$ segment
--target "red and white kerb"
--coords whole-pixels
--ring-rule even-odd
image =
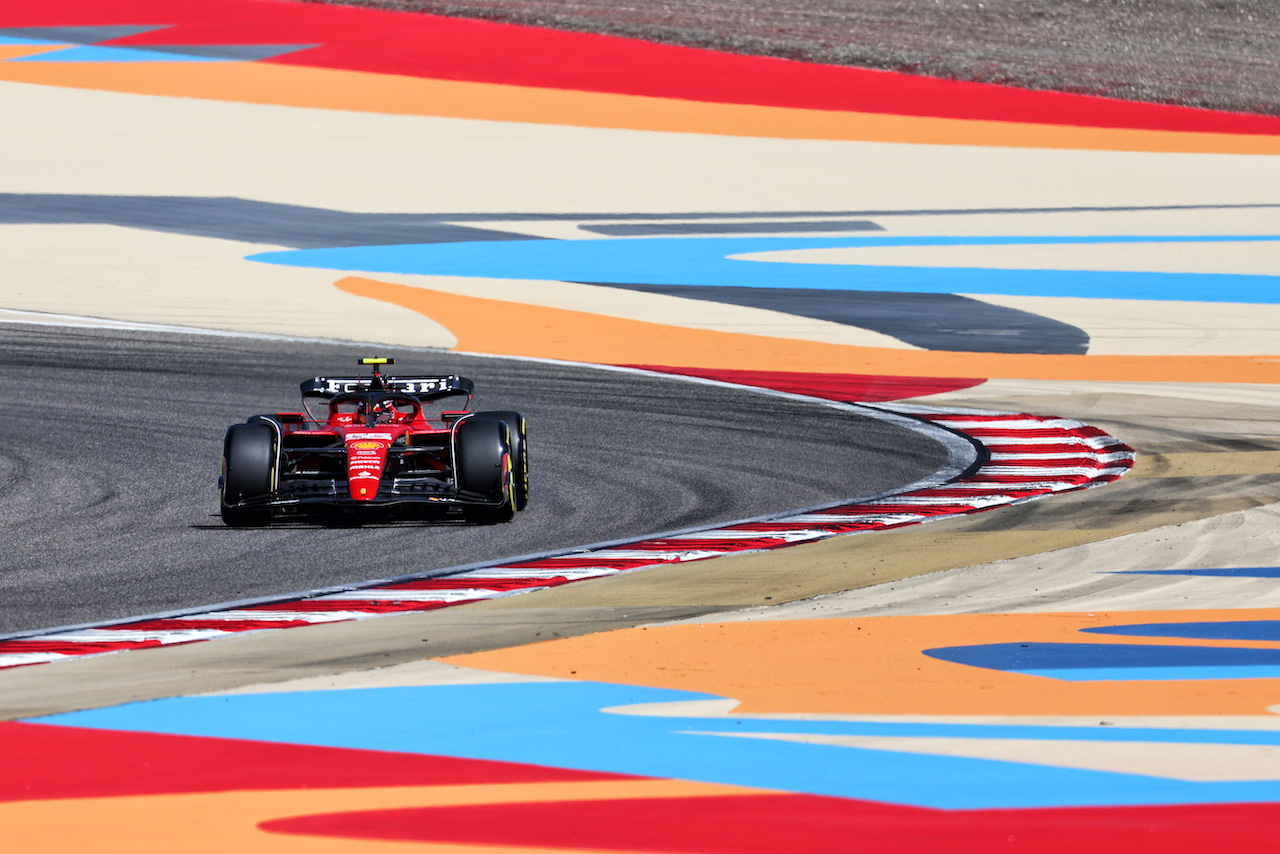
[[[884,406],[889,409],[951,429],[976,441],[990,453],[990,460],[968,475],[944,484],[899,495],[798,514],[665,537],[648,538],[616,547],[571,551],[561,555],[512,562],[436,577],[292,598],[287,600],[157,619],[124,621],[108,626],[48,633],[0,642],[0,668],[52,662],[81,656],[209,640],[243,633],[376,617],[384,614],[429,610],[510,595],[653,566],[707,559],[733,553],[780,548],[833,537],[903,527],[946,517],[972,513],[1115,481],[1133,466],[1134,454],[1130,448],[1099,429],[1067,419],[1017,414]],[[369,447],[370,457],[376,459],[379,448]]]

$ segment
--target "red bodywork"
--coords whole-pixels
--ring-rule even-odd
[[[393,442],[408,432],[409,427],[397,426],[371,432],[366,430],[358,431],[346,427],[340,431],[347,450],[347,469],[350,498],[357,501],[368,501],[376,498],[388,450]]]
[[[318,377],[301,383],[304,411],[257,415],[229,428],[224,442],[223,471],[220,481],[222,515],[229,525],[268,525],[274,520],[359,512],[358,518],[436,518],[456,506],[471,521],[509,521],[527,502],[527,474],[523,415],[510,411],[474,413],[468,409],[474,389],[472,381],[458,376],[383,377],[376,368],[392,360],[361,360],[376,367],[372,377]]]
[[[278,413],[274,416],[283,429],[283,436],[325,438],[342,443],[346,451],[346,470],[349,496],[353,501],[367,502],[376,500],[391,448],[395,445],[412,446],[416,436],[422,445],[437,445],[448,438],[450,433],[448,423],[468,413],[464,412],[441,413],[442,424],[437,426],[428,419],[418,403],[404,399],[397,399],[394,406],[387,404],[383,410],[371,414],[358,411],[343,411],[340,404],[331,404],[327,422],[310,421],[305,413]],[[423,454],[418,460],[437,470],[444,470],[446,465]]]

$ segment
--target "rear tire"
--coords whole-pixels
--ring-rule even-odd
[[[471,417],[459,424],[455,436],[455,468],[459,489],[486,497],[493,505],[463,505],[463,515],[468,521],[484,523],[509,522],[515,515],[517,498],[512,465],[512,456],[508,427],[503,420]]]
[[[275,487],[276,437],[273,427],[262,423],[235,424],[228,429],[224,442],[223,481],[221,500],[221,515],[225,524],[232,527],[251,527],[268,525],[271,521],[271,509],[264,507],[246,507],[233,506],[244,500],[269,495]]]

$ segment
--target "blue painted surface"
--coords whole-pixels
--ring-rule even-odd
[[[54,42],[46,40],[4,35],[0,34],[0,45],[25,46],[52,46],[66,44],[61,42]]]
[[[723,286],[961,294],[991,294],[1255,303],[1280,302],[1280,276],[959,268],[810,264],[735,259],[737,255],[802,249],[904,246],[1103,244],[1157,244],[1275,242],[1280,236],[1191,236],[1169,237],[1129,236],[1089,237],[804,237],[654,238],[579,240],[541,240],[377,246],[269,252],[249,256],[251,260],[286,265],[363,272],[631,284]]]
[[[1180,575],[1214,577],[1271,578],[1280,578],[1280,567],[1251,567],[1247,568],[1216,568],[1194,569],[1160,570],[1141,570],[1121,571],[1110,574]]]
[[[1280,665],[1263,665],[1259,666],[1197,666],[1175,667],[1171,666],[1139,667],[1056,669],[1037,670],[1029,669],[1014,671],[1023,675],[1044,677],[1066,682],[1143,681],[1185,681],[1263,679],[1280,679]]]
[[[1071,681],[1112,681],[1265,678],[1280,678],[1280,649],[1252,649],[1208,647],[1075,643],[1004,643],[925,650],[925,654],[934,658],[970,666]]]
[[[1095,627],[1083,629],[1086,633],[1142,637],[1156,637],[1200,639],[1256,641],[1269,641],[1280,642],[1280,620],[1256,620],[1252,621],[1234,621],[1179,623],[1160,623],[1119,626]]]
[[[667,717],[622,715],[601,710],[633,704],[708,699],[705,694],[586,682],[558,682],[352,690],[171,699],[41,718],[37,723],[450,756],[732,784],[949,809],[1092,805],[1211,803],[1280,800],[1280,782],[1199,783],[1004,762],[723,736],[770,733],[1066,740],[1277,744],[1280,733],[1148,730],[1089,727],[1016,727]]]
[[[150,62],[210,62],[227,61],[221,58],[139,49],[89,45],[72,47],[31,56],[14,58],[8,61],[21,62],[127,63]]]

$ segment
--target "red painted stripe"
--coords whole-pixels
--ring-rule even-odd
[[[725,103],[1023,123],[1264,135],[1280,135],[1280,118],[1123,101],[1096,97],[936,79],[896,73],[714,52],[614,37],[332,5],[250,0],[61,0],[57,3],[9,3],[0,9],[0,27],[156,24],[170,27],[112,42],[117,46],[240,44],[318,44],[315,48],[275,58],[270,63],[409,76]]]
[[[386,614],[406,612],[429,611],[465,601],[474,601],[485,596],[481,594],[471,599],[448,602],[421,602],[373,599],[367,600],[347,599],[324,603],[324,608],[306,607],[298,610],[335,611],[353,611],[368,614]]]
[[[271,832],[320,837],[586,851],[679,852],[686,854],[776,854],[783,851],[816,854],[989,854],[999,851],[1068,854],[1087,851],[1093,854],[1203,854],[1214,850],[1257,854],[1272,851],[1280,832],[1280,804],[1188,804],[1146,807],[1088,807],[950,811],[800,794],[765,794],[724,797],[662,798],[564,803],[529,803],[415,808],[315,815],[266,821],[260,827]]]
[[[1021,489],[993,484],[991,489],[987,490],[961,489],[942,487],[928,491],[930,496],[952,498],[962,502],[964,499],[983,498],[999,496],[1017,500],[1048,494],[1050,490],[1046,488],[1032,489]]]
[[[108,628],[124,630],[155,631],[172,631],[208,629],[222,630],[229,632],[238,632],[269,629],[296,628],[314,624],[303,620],[228,620],[194,618],[170,618],[121,624]],[[0,652],[4,651],[3,645],[0,645]]]
[[[703,551],[702,547],[692,545],[690,540],[654,539],[640,542],[627,544],[621,547],[629,551],[680,552]],[[707,541],[715,544],[710,547],[714,549],[733,549],[732,541],[720,540],[718,541]]]
[[[891,515],[900,514],[913,514],[925,516],[942,516],[968,512],[973,509],[973,505],[968,503],[938,504],[915,504],[910,501],[910,495],[899,499],[894,499],[891,503],[861,504],[851,505],[820,512],[843,515],[851,515],[859,513]],[[785,521],[771,524],[786,525]],[[934,491],[929,491],[927,495],[933,495]]]
[[[526,568],[530,569],[559,568],[563,569],[596,567],[601,566],[616,569],[628,569],[651,565],[656,561],[652,558],[616,558],[605,556],[594,556],[588,553],[570,556],[507,564],[506,568]],[[639,544],[628,544],[620,548],[631,550]]]
[[[1092,457],[1073,457],[1071,458],[1056,458],[1051,460],[1032,458],[1024,458],[1002,459],[992,461],[991,465],[996,466],[1052,468],[1090,468],[1099,469],[1108,467],[1108,463]]]
[[[1041,454],[1079,453],[1085,450],[1097,453],[1106,453],[1105,449],[1094,449],[1080,441],[1049,444],[1032,444],[1000,443],[989,446],[987,450],[997,454],[1026,454],[1030,455]],[[1125,450],[1126,446],[1116,445],[1116,450]]]
[[[883,402],[917,397],[970,388],[984,383],[985,379],[911,377],[828,373],[774,372],[635,365],[625,366],[662,373],[693,377],[774,390],[845,402]]]
[[[1062,436],[1065,431],[1059,428],[1050,427],[1021,429],[1015,428],[981,427],[964,426],[962,432],[977,439],[988,438],[1053,438]],[[949,426],[947,421],[937,422]]]
[[[489,579],[468,577],[464,578],[442,577],[378,586],[378,590],[399,590],[414,591],[435,590],[480,589],[496,591],[507,591],[538,587],[554,586],[567,583],[568,579],[561,577],[530,579]]]
[[[805,525],[807,529],[822,531],[830,536],[885,530],[917,524],[922,520],[917,519],[892,521],[884,520],[877,520],[823,523],[815,525]]]
[[[331,7],[311,7],[305,17],[294,3],[229,3],[234,21],[251,21],[253,41],[321,41],[321,48],[279,58],[275,62],[401,75],[662,97],[686,100],[1034,123],[1265,134],[1280,134],[1280,119],[1111,100],[1103,98],[934,79],[889,72],[801,63],[778,59],[733,55],[607,36],[564,32],[484,22]],[[131,41],[138,43],[188,37],[181,31],[173,34],[147,34]],[[119,0],[92,0],[93,5],[116,4]],[[214,30],[223,39],[229,34],[226,25]]]
[[[696,539],[688,539],[677,541],[667,541],[663,548],[674,549],[678,548],[701,551],[719,551],[725,553],[731,553],[749,550],[775,548],[786,543],[786,539],[780,536],[774,537],[763,535],[754,537],[748,536],[731,539],[718,538]],[[796,526],[792,525],[777,530],[794,530]],[[804,526],[817,529],[821,526]]]
[[[1038,416],[1016,413],[1002,413],[998,412],[982,413],[954,413],[941,412],[937,413],[922,413],[918,416],[923,419],[934,422],[961,423],[1012,422],[1023,421],[1041,421],[1050,420]]]
[[[159,640],[130,641],[117,641],[106,639],[93,642],[70,642],[46,639],[17,639],[0,643],[0,654],[17,654],[54,653],[77,656],[95,653],[148,648],[160,646]]]
[[[1088,425],[1081,425],[1071,431],[1076,435],[1088,438],[1101,439],[1114,439],[1110,435],[1095,427]]]
[[[371,613],[392,613],[404,611],[424,611],[444,607],[449,603],[441,602],[414,602],[335,600],[322,601],[311,599],[304,599],[261,605],[235,610],[249,612],[271,612],[276,611],[321,613],[332,612],[355,611]]]
[[[226,791],[461,785],[630,779],[625,776],[501,762],[387,752],[79,728],[20,723],[0,722],[0,802]]]

